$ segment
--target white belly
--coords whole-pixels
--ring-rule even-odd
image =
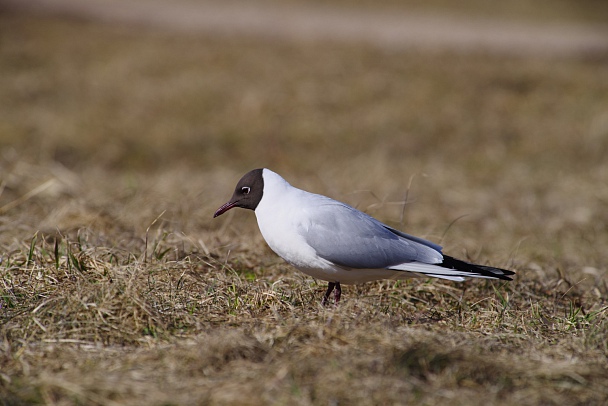
[[[260,232],[271,249],[278,255],[294,266],[300,269],[308,268],[317,269],[321,269],[328,268],[332,266],[330,262],[318,257],[314,249],[307,244],[303,236],[297,233],[298,225],[292,223],[289,218],[279,219],[276,215],[271,219],[275,221],[261,221],[265,214],[256,212]]]

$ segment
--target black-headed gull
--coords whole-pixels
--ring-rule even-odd
[[[330,282],[322,303],[327,304],[330,295],[335,288],[334,302],[339,303],[341,293],[340,283],[353,284],[383,279],[403,279],[419,276],[428,276],[462,282],[465,277],[511,280],[512,271],[465,262],[443,254],[441,246],[421,238],[409,235],[388,226],[368,215],[350,206],[325,196],[310,193],[292,186],[280,176],[267,168],[252,170],[243,176],[238,183],[231,199],[214,213],[214,218],[235,207],[254,210],[261,233],[267,243],[274,252],[299,270],[313,277]]]

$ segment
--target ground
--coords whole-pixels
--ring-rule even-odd
[[[216,36],[19,13],[0,13],[0,404],[188,405],[193,404],[469,404],[605,404],[608,399],[608,270],[608,70],[605,52],[540,55],[416,49],[398,50],[361,43],[326,41],[279,41],[260,37]],[[452,256],[516,271],[513,282],[476,280],[460,283],[427,279],[377,282],[343,288],[343,301],[337,308],[319,306],[326,285],[299,273],[274,255],[260,237],[253,213],[236,209],[215,220],[212,213],[229,198],[242,173],[260,166],[271,167],[296,186],[345,201],[399,229],[438,242]]]

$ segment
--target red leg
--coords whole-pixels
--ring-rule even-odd
[[[334,289],[334,288],[336,285],[336,283],[332,282],[330,282],[329,281],[327,290],[322,300],[321,304],[325,307],[328,303],[330,294],[331,294]],[[338,284],[338,290],[339,288],[339,282]]]
[[[338,305],[339,302],[341,297],[341,287],[339,282],[336,282],[335,284],[334,299],[335,305]]]

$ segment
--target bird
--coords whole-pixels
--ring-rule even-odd
[[[423,276],[461,282],[467,277],[506,280],[512,280],[513,271],[464,261],[444,254],[441,246],[425,239],[404,233],[383,223],[367,214],[332,198],[293,187],[278,174],[266,168],[258,168],[248,172],[239,180],[231,198],[214,213],[215,218],[236,207],[254,211],[261,234],[270,248],[288,263],[305,274],[329,283],[321,303],[327,306],[333,291],[335,306],[339,303],[341,296],[341,284],[355,284],[384,279],[404,279]]]

